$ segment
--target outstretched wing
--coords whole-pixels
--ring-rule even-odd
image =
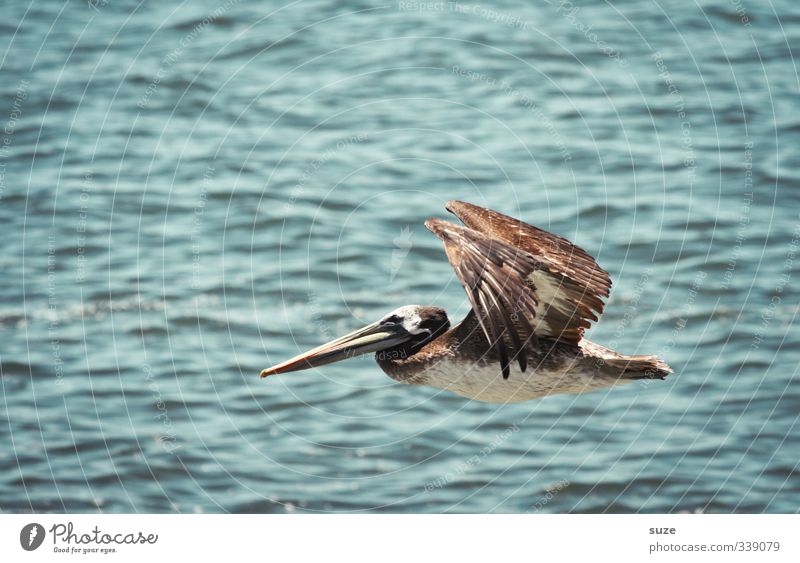
[[[608,274],[587,254],[564,239],[498,213],[460,202],[450,202],[447,207],[472,228],[467,228],[437,219],[429,219],[425,225],[444,242],[446,253],[457,275],[464,286],[482,330],[500,358],[504,377],[508,377],[510,363],[516,360],[524,372],[526,367],[525,347],[539,336],[578,344],[584,331],[603,309],[602,298],[608,296],[610,285]]]
[[[593,257],[566,239],[490,209],[459,201],[449,201],[445,207],[468,227],[482,233],[491,238],[499,239],[518,249],[525,251],[547,263],[550,268],[565,275],[586,288],[588,292],[607,298],[611,287],[611,280],[608,273],[599,266]],[[598,314],[602,313],[602,302]]]

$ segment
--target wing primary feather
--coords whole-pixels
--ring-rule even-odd
[[[514,323],[505,307],[499,303],[498,298],[502,299],[502,294],[498,294],[497,298],[491,291],[483,289],[482,294],[493,301],[493,306],[495,310],[499,311],[504,329],[500,334],[501,339],[504,333],[509,336],[512,344],[511,349],[512,353],[509,359],[509,363],[517,361],[522,372],[525,372],[527,365],[527,355],[524,350],[520,339],[515,329]]]
[[[496,320],[492,317],[491,308],[486,297],[486,292],[478,288],[478,298],[482,309],[486,317],[487,325],[491,332],[490,342],[494,347],[498,354],[500,360],[503,379],[508,379],[510,375],[509,360],[508,351],[502,338],[502,332],[497,326]]]
[[[503,368],[503,374],[505,380],[509,377],[508,365],[508,359],[507,352],[503,344],[502,340],[497,333],[489,313],[488,308],[484,302],[484,298],[479,287],[475,287],[472,292],[473,296],[473,308],[476,312],[479,323],[490,345],[494,348],[497,353]]]
[[[487,274],[484,278],[491,291],[483,290],[494,302],[495,306],[500,312],[505,326],[513,345],[514,353],[511,359],[512,362],[516,360],[519,364],[521,371],[525,372],[527,368],[527,354],[524,350],[525,346],[522,342],[516,328],[515,323],[509,310],[514,311],[515,307],[508,301],[507,292],[517,293],[515,285],[519,283],[509,280],[507,287],[500,285],[496,278],[491,272],[487,272]],[[525,332],[525,338],[527,344],[529,332]],[[523,317],[519,315],[516,315],[519,320]],[[529,324],[526,329],[530,330]]]
[[[516,304],[510,299],[510,295],[500,287],[498,282],[494,276],[487,276],[486,280],[491,287],[497,297],[502,301],[504,306],[501,308],[505,316],[507,325],[511,333],[518,354],[517,359],[520,365],[521,372],[525,372],[527,367],[527,354],[524,350],[529,344],[537,342],[536,336],[533,329],[525,316],[522,312],[524,310],[520,303],[527,301],[525,293],[521,293],[518,289],[512,293],[515,298]],[[521,329],[519,334],[514,323],[519,323]],[[520,333],[524,338],[524,343],[519,336]]]
[[[493,269],[486,269],[482,278],[486,286],[481,288],[482,293],[493,302],[494,309],[499,313],[501,322],[505,329],[501,335],[506,334],[511,341],[512,355],[509,359],[509,363],[517,360],[522,372],[527,370],[527,353],[521,340],[509,309],[513,310],[513,304],[509,308],[510,303],[507,296],[507,292],[517,293],[521,279],[514,280],[515,274],[507,270],[506,283],[501,285]],[[493,263],[501,269],[506,265],[505,259],[500,252],[500,260]],[[526,342],[529,340],[526,334]]]

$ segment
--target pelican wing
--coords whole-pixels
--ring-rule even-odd
[[[466,291],[481,328],[500,358],[504,377],[508,377],[510,363],[517,360],[523,372],[526,368],[527,355],[523,350],[539,336],[578,344],[584,331],[603,309],[602,297],[607,296],[610,285],[607,275],[589,255],[566,240],[489,210],[484,209],[516,227],[502,232],[499,220],[481,231],[436,219],[427,220],[426,226],[443,241],[448,258]],[[582,262],[594,266],[590,271],[582,270]],[[479,221],[472,216],[467,219],[477,225]],[[517,246],[509,241],[524,241]]]
[[[451,201],[446,204],[446,209],[455,215],[468,227],[482,233],[491,238],[502,240],[514,247],[525,251],[548,264],[549,268],[565,275],[586,288],[587,292],[603,297],[608,297],[611,285],[609,274],[599,266],[592,256],[566,239],[543,230],[498,212],[461,201]],[[598,315],[603,312],[601,303]]]

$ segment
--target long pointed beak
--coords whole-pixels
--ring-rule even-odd
[[[260,372],[261,379],[270,375],[303,370],[336,362],[364,354],[384,350],[405,342],[411,338],[410,334],[400,325],[374,323],[272,367],[265,369]]]

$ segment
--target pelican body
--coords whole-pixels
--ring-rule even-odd
[[[433,386],[471,399],[493,403],[520,402],[558,393],[581,393],[641,379],[663,379],[673,370],[656,356],[624,355],[582,338],[584,330],[601,315],[612,284],[609,276],[590,255],[567,240],[497,212],[464,202],[450,201],[445,207],[462,221],[464,226],[437,219],[429,219],[425,226],[443,241],[446,254],[472,305],[472,310],[453,328],[444,309],[433,306],[409,305],[396,309],[377,322],[261,372],[261,377],[312,368],[368,353],[375,353],[376,362],[390,378],[405,384]]]

